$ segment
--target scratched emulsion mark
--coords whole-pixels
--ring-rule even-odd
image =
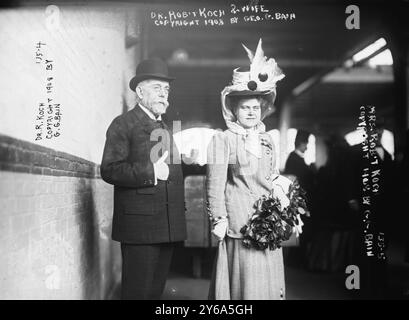
[[[378,132],[376,126],[376,111],[374,106],[361,106],[359,120],[358,129],[362,132],[364,139],[361,145],[362,149],[363,164],[362,173],[362,197],[361,202],[363,210],[363,219],[365,252],[367,257],[373,257],[382,260],[386,260],[385,247],[385,233],[380,231],[380,227],[377,223],[375,201],[381,191],[381,172],[379,158],[376,149],[378,138]]]
[[[249,23],[281,21],[285,22],[290,21],[295,21],[297,15],[293,12],[278,12],[264,5],[246,5],[242,6],[231,4],[229,8],[228,6],[217,8],[203,7],[191,10],[150,11],[150,19],[155,26],[162,27],[181,27],[204,26],[221,26],[234,24]]]

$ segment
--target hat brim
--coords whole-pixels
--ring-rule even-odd
[[[135,91],[136,87],[137,86],[139,82],[149,79],[154,79],[163,80],[171,82],[171,81],[175,80],[175,78],[166,76],[159,74],[140,74],[136,76],[135,76],[130,80],[129,85],[130,89],[133,91]]]
[[[264,91],[257,91],[246,90],[242,91],[233,91],[226,95],[229,96],[253,96],[262,95],[266,95],[271,93],[272,92],[268,90]]]
[[[276,111],[276,107],[274,106],[274,102],[276,95],[275,91],[268,90],[262,91],[258,91],[245,90],[241,91],[233,91],[226,95],[226,100],[225,104],[227,108],[231,110],[230,98],[231,97],[256,97],[258,96],[263,97],[267,97],[267,100],[272,100],[263,105],[262,103],[262,109],[261,120],[262,120],[270,115]]]

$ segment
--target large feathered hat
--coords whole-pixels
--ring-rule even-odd
[[[226,120],[234,121],[234,116],[231,111],[229,97],[236,96],[264,96],[268,102],[268,107],[263,113],[262,118],[264,118],[274,110],[273,104],[276,96],[276,83],[285,77],[281,70],[274,59],[265,57],[262,47],[262,39],[260,39],[255,54],[245,46],[243,46],[247,53],[250,60],[250,67],[246,70],[239,68],[233,69],[233,75],[231,84],[225,87],[221,93],[221,97],[223,109],[223,114]]]

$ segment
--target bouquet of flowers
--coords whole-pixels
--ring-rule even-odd
[[[304,214],[308,216],[309,214],[306,203],[306,194],[297,181],[292,181],[282,176],[278,176],[279,180],[284,183],[275,183],[273,190],[267,195],[262,196],[256,203],[256,211],[249,220],[247,224],[241,228],[240,232],[243,234],[243,243],[245,247],[261,250],[269,249],[274,250],[281,247],[281,243],[289,239],[294,232],[298,234],[302,232],[301,228],[303,224],[300,215]]]

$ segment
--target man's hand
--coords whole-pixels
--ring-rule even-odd
[[[168,155],[168,151],[165,151],[158,161],[153,164],[154,168],[155,175],[156,179],[161,180],[167,180],[169,175],[169,168],[165,161]]]

